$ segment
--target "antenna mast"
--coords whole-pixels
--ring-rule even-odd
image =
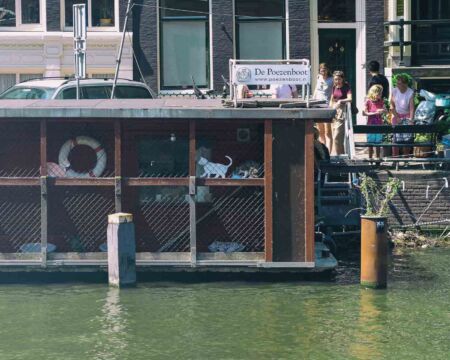
[[[131,2],[132,4],[132,0],[128,0],[126,14],[124,21],[123,29],[122,33],[122,37],[116,62],[116,68],[115,73],[114,80],[111,93],[111,99],[113,99],[115,94],[115,92],[118,76],[121,60],[123,49],[124,42],[125,38],[125,34],[127,29],[128,16],[132,7]]]

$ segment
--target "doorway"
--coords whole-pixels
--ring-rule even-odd
[[[336,70],[340,70],[344,72],[346,79],[350,84],[352,91],[353,99],[357,99],[356,88],[356,29],[330,29],[319,29],[319,63],[326,62],[331,72]]]

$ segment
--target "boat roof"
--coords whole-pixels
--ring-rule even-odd
[[[221,99],[208,99],[204,100],[190,99],[164,98],[166,99],[117,99],[79,100],[0,100],[0,118],[32,119],[49,118],[54,118],[62,120],[72,118],[111,118],[194,119],[220,119],[224,120],[243,119],[312,119],[325,122],[330,121],[336,111],[323,105],[318,105],[308,108],[282,108],[276,107],[236,108],[224,106]]]
[[[44,79],[36,79],[25,81],[14,86],[19,87],[26,87],[49,88],[58,88],[63,85],[68,84],[75,85],[77,80],[73,79],[67,79],[61,78],[55,79],[48,78]],[[113,79],[93,78],[95,79],[80,79],[80,83],[84,85],[93,85],[113,83]],[[146,86],[143,83],[125,79],[118,79],[117,82],[119,84],[128,84],[139,85]]]

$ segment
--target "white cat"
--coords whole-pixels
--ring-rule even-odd
[[[200,157],[199,161],[198,162],[199,165],[203,166],[204,172],[201,176],[202,177],[208,177],[206,178],[212,177],[213,173],[215,178],[225,178],[229,167],[232,165],[232,161],[231,157],[227,156],[224,156],[229,159],[229,164],[227,165],[217,163],[209,162],[206,158]]]

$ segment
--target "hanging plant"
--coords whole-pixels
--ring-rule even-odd
[[[376,183],[374,179],[364,174],[360,174],[360,190],[365,202],[365,211],[364,216],[382,217],[387,214],[389,202],[398,194],[401,181],[397,178],[389,178],[387,182],[381,187]]]

